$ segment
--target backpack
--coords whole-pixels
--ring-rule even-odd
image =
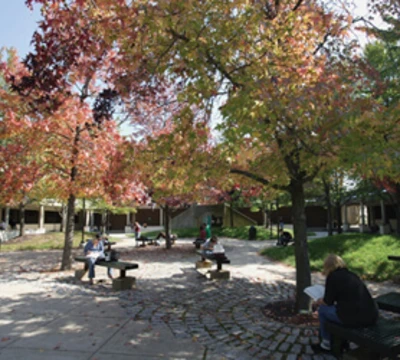
[[[117,251],[113,250],[109,250],[111,251],[105,253],[106,256],[105,257],[106,261],[118,261],[120,257],[120,255]]]

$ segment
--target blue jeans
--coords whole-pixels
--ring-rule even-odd
[[[95,278],[95,264],[97,260],[98,259],[91,258],[87,258],[87,262],[89,270],[89,274],[88,275],[89,279],[91,279]],[[107,268],[107,273],[110,278],[112,275],[112,270],[111,268]]]
[[[336,306],[334,305],[320,305],[318,311],[320,326],[320,334],[322,339],[330,342],[330,337],[331,339],[329,332],[326,331],[325,326],[325,322],[329,321],[341,324],[342,323],[338,317],[337,315]]]

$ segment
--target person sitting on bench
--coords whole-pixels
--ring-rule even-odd
[[[279,245],[286,246],[287,246],[290,241],[292,240],[292,236],[290,232],[281,230],[280,232],[280,236],[279,237],[276,245],[279,246]]]
[[[166,240],[166,233],[164,232],[160,232],[156,237],[154,240],[155,241],[155,245],[160,245],[159,241],[156,241],[162,238]],[[172,244],[174,244],[178,237],[176,234],[170,234],[170,240]]]
[[[94,269],[96,261],[99,260],[104,259],[104,244],[101,238],[101,234],[96,234],[95,238],[87,242],[84,248],[84,252],[89,269],[89,282],[92,286],[93,282],[93,278],[95,277],[95,273]],[[108,268],[107,270],[109,278],[112,278],[112,269]]]
[[[370,233],[373,234],[378,233],[379,231],[379,227],[378,225],[374,223],[374,225],[373,223],[370,227]]]
[[[213,251],[215,246],[218,242],[218,240],[217,236],[214,235],[209,239],[201,246],[202,252],[203,253],[205,257],[212,258],[214,257]]]
[[[330,335],[325,328],[325,323],[328,321],[346,325],[346,326],[355,327],[369,326],[375,324],[378,318],[378,308],[367,288],[357,275],[347,269],[346,265],[342,258],[334,254],[329,254],[324,262],[323,269],[323,274],[327,276],[326,280],[324,297],[318,300],[319,307],[318,311],[320,326],[321,343],[312,345],[312,348],[315,353],[330,351]]]

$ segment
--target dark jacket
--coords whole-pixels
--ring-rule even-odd
[[[364,283],[360,279],[357,275],[345,268],[339,268],[329,274],[326,280],[326,285],[324,301],[327,305],[336,305],[337,315],[343,324],[351,326],[366,326],[374,324],[378,318],[378,309],[376,304]]]

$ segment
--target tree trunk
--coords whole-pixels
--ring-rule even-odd
[[[19,235],[21,237],[25,235],[25,203],[23,202],[21,202],[19,207],[20,219],[19,226],[20,224]]]
[[[325,196],[327,208],[327,218],[328,232],[328,236],[332,236],[333,235],[332,218],[332,207],[330,195],[330,185],[327,181],[323,180]]]
[[[337,223],[337,230],[338,234],[341,234],[342,232],[342,227],[341,210],[341,204],[340,202],[336,202],[335,207],[336,207]]]
[[[234,226],[234,222],[233,215],[234,217],[233,206],[233,201],[231,201],[230,206],[230,227],[233,228]]]
[[[165,226],[166,244],[166,249],[171,249],[172,246],[170,236],[170,220],[169,207],[167,204],[164,209],[165,222]]]
[[[273,225],[272,216],[273,206],[271,201],[270,206],[270,239],[272,239],[273,233]]]
[[[296,268],[296,308],[297,312],[302,311],[311,311],[311,301],[308,295],[303,292],[305,288],[311,285],[311,275],[308,250],[307,237],[307,230],[305,210],[305,204],[304,185],[302,181],[298,181],[292,180],[290,187],[290,191],[292,203],[292,211],[294,231]]]
[[[107,210],[103,210],[101,220],[100,232],[102,233],[106,233],[107,229],[106,231],[107,215]]]
[[[400,235],[400,194],[396,194],[396,202],[392,205],[394,205],[396,220],[396,234],[399,235]]]
[[[82,215],[82,226],[81,239],[81,243],[84,243],[85,232],[86,218],[86,203],[85,198],[83,198]]]
[[[66,227],[67,217],[67,208],[63,203],[60,214],[61,217],[60,232],[64,232]]]
[[[61,270],[70,270],[72,267],[72,255],[73,241],[75,222],[75,202],[76,196],[70,193],[68,200],[67,207],[67,218],[64,247],[62,259]]]

